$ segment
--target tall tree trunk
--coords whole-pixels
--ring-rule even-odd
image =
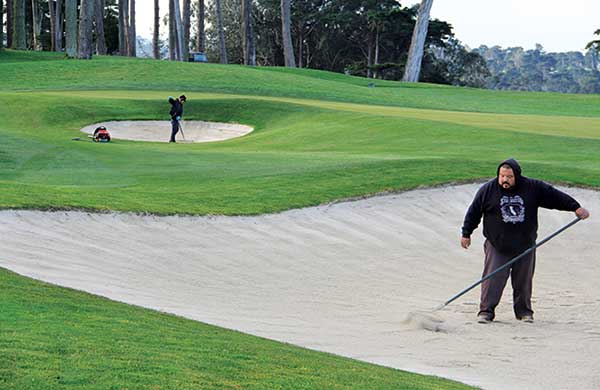
[[[205,5],[204,0],[198,0],[198,7],[197,28],[198,32],[196,38],[196,51],[204,53],[205,51]]]
[[[32,26],[33,50],[37,51],[42,50],[42,44],[40,39],[41,29],[41,23],[43,14],[40,8],[39,0],[31,0],[32,18]],[[2,9],[0,0],[0,10]],[[0,38],[0,46],[1,44],[1,36]],[[0,21],[0,27],[2,24]]]
[[[123,2],[123,26],[122,26],[124,37],[124,50],[122,54],[120,55],[124,56],[128,56],[129,54],[129,49],[130,45],[129,38],[129,0],[122,0]]]
[[[287,67],[295,67],[296,65],[294,57],[294,52],[291,34],[291,19],[290,0],[281,0],[281,6],[282,36],[284,49],[285,65]]]
[[[378,65],[379,64],[380,44],[379,46],[380,36],[380,29],[378,26],[376,30],[375,41],[375,50],[374,61],[374,65]],[[378,73],[376,69],[373,73],[373,78],[378,78]]]
[[[242,22],[242,43],[244,65],[256,66],[256,53],[254,41],[254,36],[252,22],[252,0],[242,0],[241,16]]]
[[[119,15],[118,19],[119,41],[119,56],[126,56],[128,47],[127,42],[128,30],[127,23],[128,19],[126,18],[128,5],[128,0],[118,0]]]
[[[221,7],[221,0],[215,0],[215,4],[217,7],[217,27],[219,31],[219,47],[221,50],[221,63],[224,64],[228,63],[227,58],[227,49],[225,46],[225,31],[223,25],[223,11]]]
[[[220,55],[220,61],[223,65],[228,63],[226,47],[225,43],[225,39],[223,21],[222,11],[221,0],[215,0],[216,3],[217,19],[219,37]]]
[[[119,55],[123,56],[125,44],[125,38],[123,28],[124,23],[123,18],[123,0],[118,0],[118,39]]]
[[[128,31],[128,56],[132,57],[136,57],[136,38],[137,40],[136,33],[136,0],[129,0],[129,11],[128,16],[129,14]]]
[[[13,16],[14,8],[14,0],[7,0],[6,3],[6,12],[7,16],[6,25],[7,34],[6,38],[7,42],[6,47],[11,48],[12,46],[13,28],[14,20]]]
[[[98,55],[107,55],[107,49],[105,35],[104,24],[104,20],[105,0],[95,0],[95,17],[96,47],[96,51]]]
[[[0,50],[2,50],[4,46],[4,4],[3,0],[0,0]]]
[[[367,78],[371,78],[372,76],[373,54],[373,34],[371,30],[369,29],[367,36]]]
[[[77,51],[78,39],[77,35],[78,31],[77,20],[77,0],[65,0],[65,16],[66,20],[65,31],[65,50],[68,57],[74,58],[78,55]]]
[[[81,59],[92,59],[93,43],[93,28],[94,10],[95,6],[94,4],[95,0],[81,0],[79,23],[79,33],[78,58]]]
[[[60,52],[63,50],[63,21],[62,8],[62,4],[61,0],[56,0],[55,3],[55,51]]]
[[[26,50],[27,47],[26,42],[26,22],[25,18],[26,10],[26,5],[25,0],[14,0],[14,11],[13,37],[12,48],[19,50]]]
[[[427,35],[430,15],[430,11],[432,6],[433,0],[422,0],[419,8],[416,22],[413,33],[403,80],[409,82],[418,82],[420,73],[424,49],[425,40]]]
[[[160,13],[159,0],[154,0],[154,15],[153,38],[153,58],[160,59],[160,34],[159,36],[160,30]]]
[[[177,59],[180,61],[184,61],[183,30],[180,8],[179,0],[175,0],[174,3],[175,27],[176,36],[177,44]]]
[[[55,23],[56,20],[55,15],[55,4],[54,0],[49,0],[48,2],[50,19],[50,23],[51,29],[50,27],[51,47],[51,51],[55,51],[56,44],[55,40],[56,36],[56,31],[55,33],[56,28]],[[13,0],[8,0],[11,1],[15,1]]]
[[[191,17],[191,0],[183,0],[182,11],[183,35],[183,50],[182,50],[184,57],[184,61],[188,60],[189,55],[190,39]]]
[[[305,67],[308,68],[310,67],[310,63],[312,58],[311,59],[310,43],[307,43],[306,46],[306,56]],[[307,42],[309,42],[308,40]]]
[[[169,25],[169,59],[172,61],[176,60],[176,53],[177,51],[175,22],[174,13],[174,0],[169,0],[169,17],[168,21]]]
[[[303,43],[304,37],[303,32],[303,28],[302,24],[298,24],[298,41],[297,45],[298,55],[298,65],[297,63],[298,68],[302,68],[303,66]]]

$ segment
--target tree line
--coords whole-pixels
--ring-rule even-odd
[[[211,62],[243,64],[253,66],[283,66],[320,69],[374,78],[478,86],[479,81],[465,77],[465,71],[450,62],[466,64],[474,71],[485,73],[485,62],[477,55],[469,52],[454,37],[451,25],[444,21],[430,20],[429,13],[434,0],[424,0],[412,7],[403,7],[397,0],[169,0],[168,15],[161,19],[159,0],[154,0],[152,57],[187,62],[190,51],[205,53]],[[0,0],[1,18],[6,14],[6,39],[0,36],[0,43],[17,50],[47,50],[63,52],[69,57],[88,59],[94,54],[137,56],[136,0]],[[160,35],[161,24],[168,33]]]
[[[136,0],[0,0],[0,23],[6,26],[6,35],[0,28],[0,49],[3,45],[18,50],[28,50],[64,52],[69,58],[91,59],[93,53],[101,55],[110,54],[129,56],[136,56]],[[4,14],[7,18],[4,24]]]
[[[534,49],[526,50],[521,47],[502,48],[497,46],[481,46],[474,50],[485,58],[491,74],[484,83],[484,87],[491,89],[577,93],[600,93],[600,56],[595,46],[591,45],[585,54],[578,51],[559,53],[547,52],[539,43]]]

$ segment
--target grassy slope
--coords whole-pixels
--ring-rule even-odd
[[[523,162],[526,174],[569,183],[599,186],[600,100],[595,96],[500,92],[376,81],[377,88],[367,88],[368,80],[315,71],[172,63],[102,57],[91,62],[67,61],[52,53],[34,54],[7,51],[0,54],[0,208],[75,208],[203,214],[247,214],[278,211],[358,195],[489,176],[499,160],[513,154]],[[44,285],[0,270],[0,353],[0,388],[62,388],[66,387],[103,388],[124,384],[129,388],[186,388],[175,380],[210,388],[348,388],[355,382],[359,388],[452,388],[456,385],[418,377],[405,378],[404,374],[270,342]],[[246,123],[257,129],[251,136],[218,144],[176,145],[119,141],[105,145],[69,141],[84,124],[111,119],[158,119],[166,117],[165,96],[182,91],[192,97],[185,118]]]
[[[231,65],[178,63],[151,60],[108,57],[97,57],[91,62],[81,62],[74,60],[64,60],[60,54],[45,53],[32,59],[32,55],[6,51],[0,54],[0,65],[3,78],[0,90],[28,91],[53,90],[88,90],[119,89],[131,91],[130,97],[134,98],[139,90],[214,92],[233,93],[254,96],[280,96],[322,100],[473,112],[587,116],[598,117],[600,98],[592,95],[572,95],[552,93],[527,93],[508,91],[495,91],[424,84],[410,84],[387,81],[375,81],[376,88],[367,88],[371,80],[321,71],[278,68],[253,68]]]
[[[256,133],[245,138],[220,144],[188,145],[148,144],[121,141],[106,145],[70,141],[84,124],[100,120],[134,118],[160,118],[165,105],[162,100],[128,101],[92,96],[84,98],[65,95],[19,95],[0,93],[0,98],[10,96],[0,110],[0,115],[6,118],[0,161],[4,169],[0,172],[0,208],[82,208],[164,213],[229,214],[253,214],[318,204],[340,198],[488,176],[497,161],[509,155],[516,155],[526,163],[525,171],[543,175],[548,179],[580,184],[597,185],[600,140],[503,132],[485,127],[469,126],[457,123],[343,111],[249,99],[195,99],[187,108],[191,118],[249,123],[256,127]],[[9,117],[12,111],[23,112],[23,118]],[[25,99],[30,104],[19,109]],[[41,113],[35,107],[44,107]]]
[[[319,204],[337,199],[490,176],[497,161],[513,154],[524,163],[526,173],[561,182],[598,186],[600,120],[599,99],[595,96],[515,93],[384,82],[368,89],[364,79],[316,71],[254,68],[103,58],[88,62],[60,60],[53,54],[38,56],[9,52],[0,55],[0,72],[9,76],[0,88],[0,114],[3,143],[0,147],[0,208],[76,208],[102,210],[108,209],[165,214],[254,214]],[[217,144],[193,145],[172,145],[123,142],[105,145],[69,141],[85,123],[111,119],[158,119],[166,117],[165,95],[185,91],[191,98],[186,108],[186,118],[248,123],[256,127],[256,132],[245,138]],[[40,80],[39,74],[53,75]]]
[[[82,293],[29,280],[0,269],[0,388],[5,390],[50,389],[172,389],[176,390],[195,389],[344,389],[467,390],[467,386],[433,377],[426,377],[308,350],[206,325],[177,317],[114,302]]]

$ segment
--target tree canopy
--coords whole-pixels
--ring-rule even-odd
[[[131,0],[85,0],[95,2],[96,14],[92,22],[96,53],[134,55],[158,53],[157,57],[185,60],[194,43],[200,41],[210,61],[265,66],[286,66],[284,44],[287,40],[288,58],[295,60],[286,64],[376,78],[400,80],[404,71],[419,6],[405,7],[395,0],[294,0],[290,2],[290,16],[282,15],[282,9],[287,10],[287,0],[206,0],[200,4],[198,0],[184,1],[181,12],[165,18],[174,32],[184,31],[183,38],[175,35],[167,39],[153,39],[156,46],[148,51],[147,44],[136,47],[135,31],[131,23],[135,23],[135,2]],[[463,85],[480,86],[485,64],[477,54],[467,52],[455,38],[450,24],[440,20],[429,20],[420,81]],[[19,42],[21,48],[62,51],[66,46],[72,53],[71,38],[73,22],[65,19],[65,15],[73,15],[72,6],[74,1],[81,5],[81,0],[14,0],[25,10],[9,18],[14,22],[17,17],[25,24],[11,23],[11,31],[20,29],[13,42]],[[39,33],[33,34],[33,5],[38,7]],[[219,8],[222,16],[222,32],[218,27]],[[198,19],[201,15],[207,19],[192,24],[190,18]],[[244,62],[244,38],[248,47]],[[283,39],[287,32],[291,32],[291,39]],[[173,49],[181,55],[172,55]],[[163,46],[170,43],[168,51]],[[184,23],[183,31],[178,25]],[[167,31],[166,24],[161,27]]]

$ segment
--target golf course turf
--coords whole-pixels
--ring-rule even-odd
[[[318,71],[197,64],[105,57],[87,61],[65,60],[58,54],[3,51],[0,60],[0,209],[15,209],[115,211],[158,214],[245,215],[269,213],[380,193],[490,177],[499,161],[513,155],[522,163],[524,174],[557,183],[600,187],[600,100],[597,96],[491,91],[375,80],[376,88],[367,88],[369,80]],[[468,387],[431,377],[419,376],[265,340],[37,282],[0,269],[0,388],[158,388],[330,389],[339,388],[384,389],[455,389]],[[118,140],[103,145],[73,140],[87,124],[110,120],[168,120],[167,95],[187,94],[184,119],[247,124],[256,130],[247,136],[224,142],[205,144],[161,144]]]

